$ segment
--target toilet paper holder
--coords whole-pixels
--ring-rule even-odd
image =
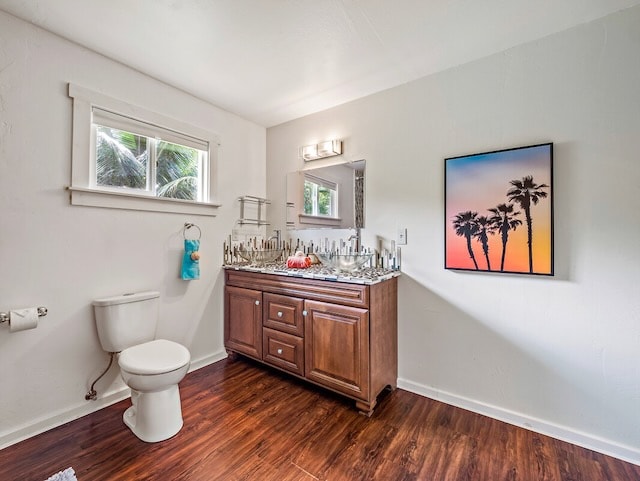
[[[0,324],[6,322],[10,322],[10,313],[8,312],[0,312]],[[43,317],[47,315],[48,311],[49,310],[45,307],[38,307],[37,310],[38,317]]]

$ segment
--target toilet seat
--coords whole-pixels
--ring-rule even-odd
[[[145,375],[154,375],[166,373],[180,369],[190,362],[190,354],[186,347],[180,344],[167,340],[160,339],[151,341],[125,349],[121,352],[118,363],[122,369],[132,374]]]

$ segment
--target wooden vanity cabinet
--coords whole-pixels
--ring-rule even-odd
[[[225,272],[225,346],[230,355],[241,354],[251,357],[319,385],[354,399],[358,409],[370,416],[375,406],[377,396],[387,387],[395,390],[397,379],[397,277],[369,285],[300,278],[228,269]]]

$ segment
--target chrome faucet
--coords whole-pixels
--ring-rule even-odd
[[[279,249],[280,247],[281,240],[280,237],[280,230],[276,229],[274,231],[276,234],[269,237],[266,241],[267,243],[270,241],[275,239],[277,242],[276,248]]]
[[[355,239],[356,241],[355,251],[359,253],[361,246],[361,229],[359,228],[354,229],[356,230],[355,234],[350,235],[347,239],[347,242],[351,242],[350,241]]]

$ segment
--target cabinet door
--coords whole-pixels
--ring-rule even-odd
[[[369,395],[369,317],[368,310],[314,301],[305,301],[305,375],[308,379],[343,393],[366,400]]]
[[[262,360],[262,292],[238,287],[225,286],[225,315],[224,324],[225,346],[229,349]]]

